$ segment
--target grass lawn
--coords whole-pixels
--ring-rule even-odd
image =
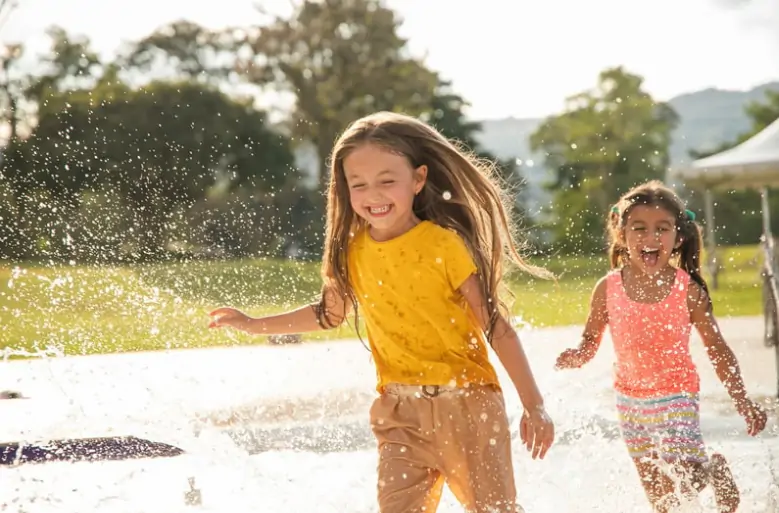
[[[47,351],[68,355],[260,343],[264,343],[266,337],[253,337],[225,330],[206,330],[207,312],[217,306],[232,305],[254,315],[279,311],[308,302],[316,297],[320,286],[317,264],[262,260],[238,262],[204,262],[112,267],[63,266],[53,267],[0,264],[0,345],[11,358]],[[607,269],[606,257],[554,257],[536,261],[558,274],[558,283],[534,280],[518,274],[508,281],[515,296],[512,310],[515,315],[536,326],[556,326],[582,323],[586,318],[589,296],[596,281]],[[761,311],[761,291],[758,273],[758,246],[722,248],[725,269],[721,275],[719,290],[713,292],[716,313],[720,316],[760,315]],[[308,341],[355,336],[350,327],[305,336]]]

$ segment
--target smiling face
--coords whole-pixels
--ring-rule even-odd
[[[413,213],[413,201],[415,196],[424,186],[427,170],[425,165],[414,169],[407,158],[374,144],[368,143],[353,149],[343,160],[343,167],[349,191],[351,205],[355,213],[370,225],[372,237],[378,240],[387,240],[401,235],[417,224],[419,220]]]
[[[673,214],[660,206],[650,205],[637,205],[629,210],[622,234],[628,251],[630,263],[633,267],[647,274],[653,275],[665,269],[668,264],[674,250],[681,241],[677,235],[676,220]]]

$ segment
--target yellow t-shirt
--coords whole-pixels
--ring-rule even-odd
[[[389,383],[416,385],[437,385],[498,384],[496,373],[489,361],[486,338],[474,314],[458,289],[467,278],[477,270],[469,251],[457,233],[428,221],[423,221],[403,235],[385,242],[378,242],[372,239],[367,229],[358,230],[349,246],[348,270],[376,366],[379,392]]]

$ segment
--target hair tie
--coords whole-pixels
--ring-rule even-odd
[[[616,205],[612,207],[611,212],[613,214],[617,214],[619,213],[619,209]]]
[[[687,217],[689,220],[694,222],[696,220],[696,216],[694,212],[690,210],[685,210],[685,213]]]

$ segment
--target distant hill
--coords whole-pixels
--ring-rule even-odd
[[[772,82],[746,91],[726,91],[712,88],[678,96],[668,101],[680,116],[680,124],[675,132],[671,150],[672,161],[676,164],[690,161],[689,149],[704,150],[712,149],[725,142],[734,140],[741,134],[751,129],[750,122],[744,110],[748,103],[764,101],[766,92],[770,90],[779,90],[779,82]]]
[[[674,133],[671,148],[672,165],[690,161],[688,152],[692,149],[701,150],[711,149],[724,142],[733,140],[740,134],[750,129],[750,124],[744,110],[745,106],[749,103],[763,100],[767,90],[779,90],[779,81],[758,86],[748,91],[733,91],[710,88],[677,96],[668,101],[680,117],[680,123]],[[502,119],[481,121],[483,130],[476,138],[484,147],[500,158],[520,158],[524,160],[532,160],[538,164],[525,171],[532,203],[537,204],[545,194],[540,190],[542,184],[546,179],[547,173],[540,166],[543,160],[542,156],[531,154],[529,146],[529,138],[543,120],[536,118],[506,118]]]

